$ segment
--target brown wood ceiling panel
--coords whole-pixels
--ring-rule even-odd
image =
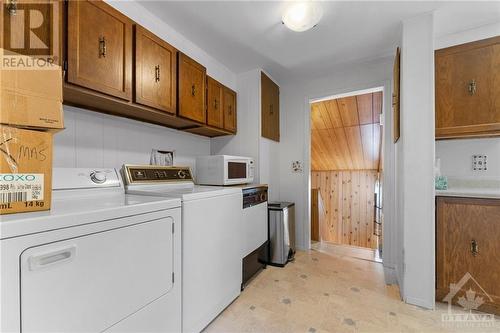
[[[378,170],[379,166],[381,138],[381,131],[379,121],[382,110],[382,92],[371,93],[318,102],[311,105],[311,144],[312,170]]]
[[[359,120],[357,106],[356,96],[349,96],[351,97],[340,98],[336,101],[339,108],[340,113],[342,120],[343,127],[359,125]]]

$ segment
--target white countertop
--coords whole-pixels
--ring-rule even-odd
[[[500,179],[496,178],[460,178],[448,177],[448,190],[435,190],[435,196],[467,197],[472,198],[485,198],[500,199]]]

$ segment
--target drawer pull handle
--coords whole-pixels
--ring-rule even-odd
[[[478,244],[476,240],[472,239],[470,243],[470,250],[473,256],[477,256],[478,254]]]
[[[155,66],[155,82],[160,82],[160,65],[156,65],[158,66]]]
[[[476,94],[477,88],[477,84],[475,80],[475,78],[468,83],[468,91],[471,96]]]
[[[76,245],[71,246],[67,247],[46,253],[38,255],[31,256],[28,260],[30,270],[33,271],[59,263],[65,262],[69,260],[73,259],[76,253]]]
[[[106,40],[104,36],[103,36],[99,38],[99,58],[104,57],[105,59],[107,51]]]

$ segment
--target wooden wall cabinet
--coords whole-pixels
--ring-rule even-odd
[[[436,300],[442,301],[450,291],[450,283],[458,284],[466,273],[470,273],[474,280],[470,279],[460,286],[460,290],[452,301],[456,304],[459,296],[464,296],[466,291],[470,288],[476,292],[476,296],[482,296],[485,303],[479,307],[480,311],[500,314],[500,244],[499,240],[500,232],[500,199],[484,199],[437,197],[436,220]]]
[[[236,133],[237,127],[237,108],[236,104],[237,94],[232,90],[226,87],[225,86],[223,90],[224,94],[224,110],[223,114],[224,124],[224,129],[232,133]]]
[[[224,89],[223,85],[211,77],[207,76],[207,125],[212,126],[218,128],[224,128],[224,116],[223,109]]]
[[[261,136],[278,142],[280,141],[280,119],[279,114],[280,110],[279,103],[279,86],[275,83],[265,74],[261,71]]]
[[[436,139],[450,138],[500,136],[500,36],[479,41],[447,48],[435,51]]]
[[[130,100],[132,96],[132,21],[110,6],[100,1],[88,1],[68,1],[68,7],[67,70],[67,78],[68,82],[126,100]]]
[[[183,54],[155,35],[137,24],[104,2],[82,0],[80,1],[56,2],[66,9],[61,11],[61,40],[66,52],[62,52],[65,80],[63,87],[63,98],[65,104],[162,125],[180,130],[211,137],[234,134],[236,130],[236,95],[227,98],[230,112],[225,112],[224,101],[227,88],[215,81],[211,81],[210,99],[217,95],[217,101],[207,111],[206,71],[205,67]]]
[[[206,89],[206,68],[181,52],[178,52],[178,65],[177,69],[178,75],[178,88],[177,92],[178,98],[178,116],[195,121],[202,124],[206,124],[206,109],[205,105],[206,101],[205,97]]]
[[[177,50],[173,47],[142,27],[136,25],[135,30],[135,87],[134,102],[141,104],[174,114],[176,113],[176,72]]]

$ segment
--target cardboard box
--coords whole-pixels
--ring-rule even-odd
[[[0,49],[0,124],[4,124],[27,128],[60,129],[64,128],[63,118],[62,95],[62,72],[60,66],[48,63],[44,60],[18,55],[4,55]]]
[[[0,215],[5,214],[46,210],[50,210],[52,185],[52,151],[53,133],[49,131],[41,131],[24,129],[2,125],[0,125]]]

